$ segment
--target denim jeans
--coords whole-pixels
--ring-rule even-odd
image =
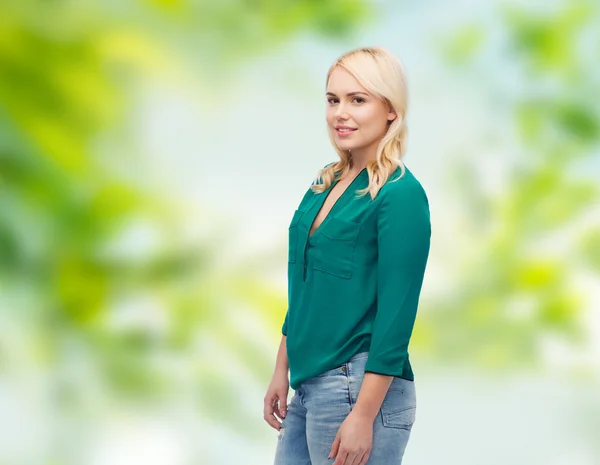
[[[364,370],[368,355],[368,351],[357,354],[341,366],[304,381],[295,392],[288,406],[288,412],[282,423],[275,455],[275,465],[319,465],[332,464],[336,458],[328,459],[337,431],[356,403],[364,375]],[[415,382],[395,376],[373,423],[373,442],[367,465],[400,465],[415,420],[416,406]]]

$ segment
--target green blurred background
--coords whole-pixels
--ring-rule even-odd
[[[398,55],[406,68],[409,86],[409,143],[405,161],[427,190],[432,212],[432,248],[411,349],[416,378],[419,412],[405,458],[407,464],[486,464],[600,465],[600,70],[600,1],[504,2],[410,2],[364,0],[208,1],[201,0],[75,1],[8,0],[0,5],[0,465],[215,465],[272,463],[277,433],[262,420],[262,400],[272,372],[286,306],[287,228],[291,215],[320,166],[337,159],[325,132],[324,80],[329,65],[343,52],[362,45],[382,45]]]

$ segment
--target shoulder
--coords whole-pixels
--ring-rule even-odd
[[[413,203],[424,203],[428,205],[428,199],[425,191],[421,183],[409,169],[405,165],[405,170],[403,175],[400,167],[392,174],[380,191],[381,199],[381,203],[392,204],[396,204],[400,207],[408,202]]]
[[[423,187],[417,178],[407,169],[402,177],[397,177],[401,174],[398,168],[398,172],[394,174],[382,188],[377,197],[381,196],[376,216],[379,227],[387,226],[397,230],[417,232],[423,238],[429,237],[431,232],[431,225],[429,204],[427,196]]]

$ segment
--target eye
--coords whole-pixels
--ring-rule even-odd
[[[337,101],[337,98],[328,98],[327,101],[330,105],[336,102],[333,101]]]
[[[360,97],[356,97],[352,100],[355,101],[357,101],[357,103],[361,103],[365,102],[365,99],[364,99]]]

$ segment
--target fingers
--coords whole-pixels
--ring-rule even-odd
[[[274,412],[280,420],[284,419],[287,413],[287,400],[285,396],[284,396],[280,393],[277,398],[273,401],[273,408]]]
[[[332,465],[345,465],[347,464],[346,460],[348,456],[348,452],[347,452],[342,448],[337,455],[336,459]]]
[[[359,453],[351,453],[340,447],[336,461],[331,465],[362,465],[366,464],[369,456],[369,452]]]
[[[370,453],[370,449],[363,452],[348,452],[341,444],[341,436],[336,436],[331,449],[328,459],[335,457],[337,458],[332,465],[364,465],[368,460]]]
[[[279,420],[275,417],[274,412],[274,405],[273,405],[276,400],[269,397],[265,397],[264,401],[263,418],[268,424],[276,430],[279,431],[281,427]]]
[[[285,418],[287,414],[287,393],[284,393],[280,395],[279,399],[279,409],[281,413],[281,418]]]
[[[370,451],[366,451],[363,453],[357,453],[353,461],[349,463],[347,460],[347,465],[362,465],[366,464],[367,461],[369,456]]]
[[[363,455],[361,459],[358,463],[358,465],[365,465],[367,462],[369,458],[370,454],[370,450],[367,450]]]
[[[281,424],[277,418],[272,414],[267,414],[269,415],[264,415],[264,420],[272,427],[276,430],[279,431],[281,428]]]
[[[332,445],[332,446],[328,459],[330,459],[336,456],[337,456],[340,442],[341,441],[341,437],[338,435],[336,435],[336,436]]]
[[[282,419],[282,414],[278,406],[278,402],[277,398],[275,398],[272,403],[272,407],[273,411],[277,416],[280,419]]]

